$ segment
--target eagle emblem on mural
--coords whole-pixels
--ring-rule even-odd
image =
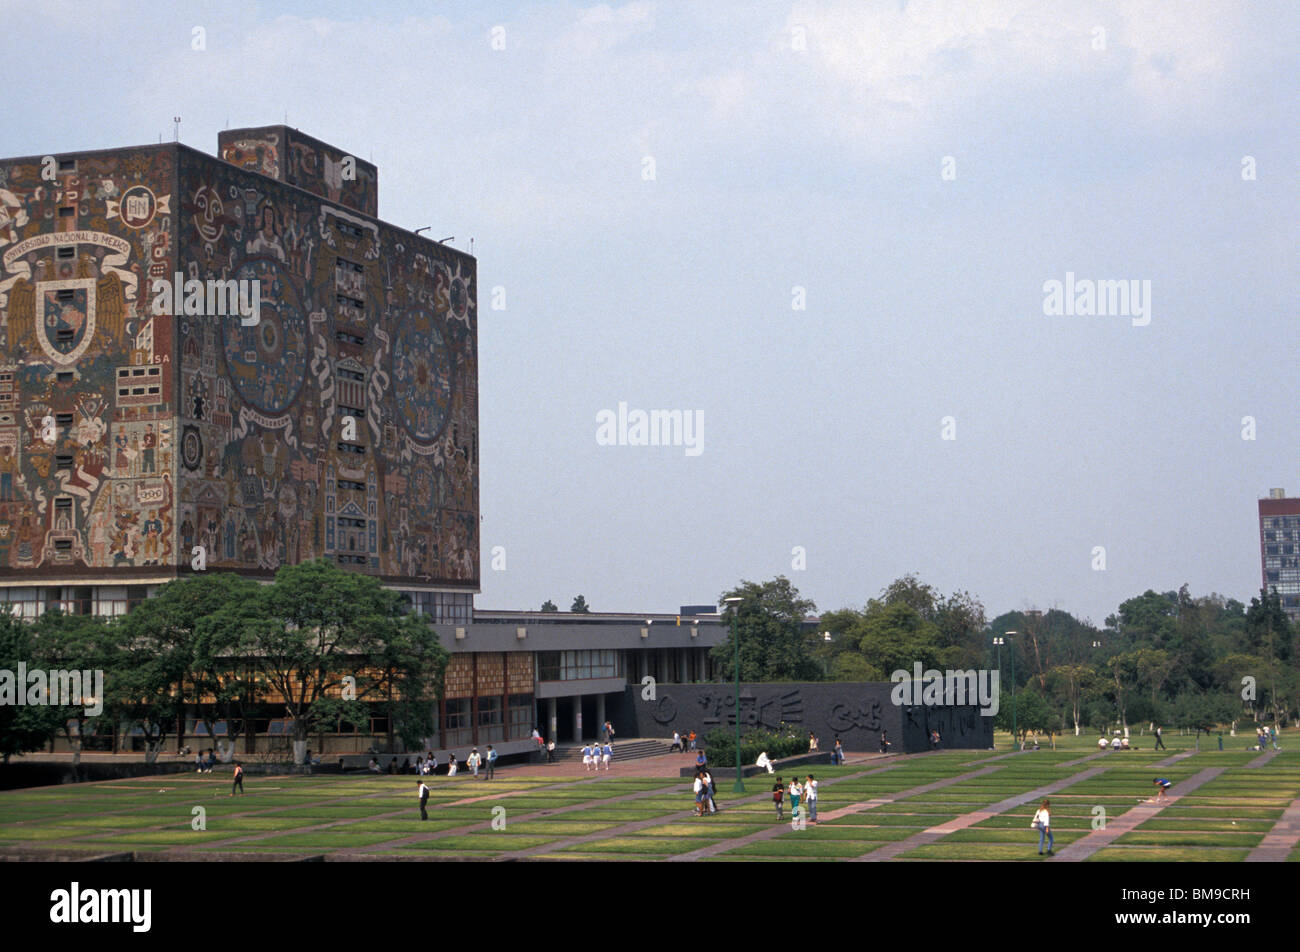
[[[111,272],[99,278],[89,277],[60,280],[30,282],[21,279],[12,286],[9,304],[9,347],[38,348],[57,366],[73,365],[99,335],[106,342],[120,340],[124,329],[127,308],[123,286],[117,274]]]

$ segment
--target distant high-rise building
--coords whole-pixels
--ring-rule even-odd
[[[1258,500],[1263,587],[1278,594],[1287,615],[1294,621],[1300,619],[1300,498],[1287,498],[1283,488],[1270,489],[1269,497]]]

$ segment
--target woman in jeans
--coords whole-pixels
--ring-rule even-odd
[[[1047,843],[1047,856],[1053,856],[1054,837],[1051,830],[1050,807],[1050,801],[1045,799],[1033,818],[1032,827],[1040,832],[1040,839],[1038,851],[1039,855],[1043,855],[1043,844],[1045,838]]]

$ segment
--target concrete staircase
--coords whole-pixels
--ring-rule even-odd
[[[613,746],[612,762],[620,763],[633,760],[659,756],[669,753],[671,745],[668,741],[648,740],[633,740],[622,742],[616,739]],[[581,762],[581,745],[575,746],[557,747],[554,753],[556,761],[574,761]]]

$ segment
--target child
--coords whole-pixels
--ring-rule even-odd
[[[785,789],[782,778],[776,777],[774,786],[772,790],[772,797],[776,812],[776,817],[778,821],[783,820],[783,802]]]
[[[1157,794],[1155,799],[1158,801],[1167,798],[1167,791],[1172,785],[1170,780],[1163,778],[1155,778],[1153,782],[1157,787]]]

